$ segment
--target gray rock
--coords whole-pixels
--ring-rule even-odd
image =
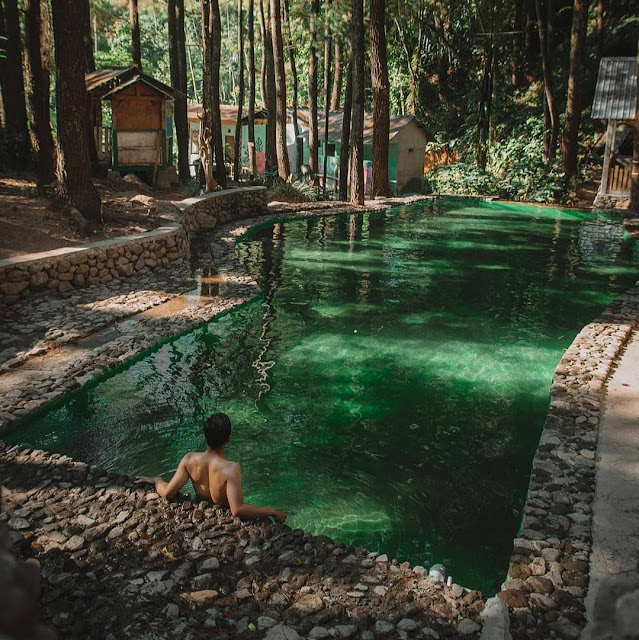
[[[165,577],[169,570],[155,570],[153,571],[149,571],[146,575],[147,580],[150,582],[154,582],[161,581]]]
[[[322,640],[330,637],[330,632],[325,628],[320,626],[316,626],[311,629],[309,634],[309,638],[313,640]]]
[[[383,636],[391,634],[394,630],[394,626],[391,622],[378,620],[375,624],[375,633],[378,635]]]
[[[477,632],[481,629],[480,625],[469,619],[464,618],[457,624],[457,629],[461,634],[466,635],[471,635]]]
[[[8,525],[17,531],[30,529],[32,525],[29,521],[24,518],[19,517],[9,518]]]
[[[65,545],[65,548],[69,551],[73,551],[71,552],[77,551],[83,547],[85,543],[85,538],[79,535],[75,535],[69,539]]]
[[[291,627],[281,624],[279,624],[274,626],[269,629],[264,637],[264,640],[300,640],[300,637],[296,630]]]
[[[175,603],[170,603],[164,608],[163,612],[168,619],[175,619],[179,617],[179,608]]]
[[[176,583],[172,580],[163,580],[161,581],[150,582],[143,585],[140,589],[140,596],[147,599],[151,600],[158,597],[170,597],[175,591],[177,587]]]
[[[277,621],[271,617],[267,616],[259,616],[257,620],[257,628],[262,631],[270,628],[276,625]]]
[[[483,625],[481,636],[481,640],[511,640],[512,637],[509,630],[510,626],[510,619],[507,605],[497,597],[493,597],[488,600],[484,609],[481,614]]]
[[[198,564],[197,569],[198,573],[204,573],[210,571],[217,570],[220,566],[219,559],[215,557],[211,557],[204,560]]]
[[[419,625],[413,620],[409,618],[403,618],[397,625],[398,631],[402,631],[408,633],[414,632],[419,629]]]
[[[350,638],[356,633],[357,629],[356,625],[336,625],[335,628],[341,638]]]

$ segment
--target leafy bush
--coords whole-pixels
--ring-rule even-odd
[[[311,182],[291,176],[290,180],[285,182],[280,179],[273,182],[268,193],[268,199],[289,202],[315,202],[320,198],[320,194],[317,188],[312,185]]]
[[[442,166],[424,175],[424,193],[432,193],[446,195],[495,195],[497,190],[493,177],[488,172],[483,172],[474,166],[463,162]]]

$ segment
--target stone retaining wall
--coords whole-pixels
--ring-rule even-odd
[[[200,197],[183,200],[177,207],[183,212],[176,224],[145,233],[95,243],[79,248],[65,248],[32,255],[0,260],[0,305],[8,305],[37,294],[64,293],[76,288],[107,283],[114,279],[125,278],[157,269],[180,265],[190,254],[189,234],[201,228],[211,229],[218,223],[262,212],[266,206],[267,192],[265,187],[250,187],[217,192]]]
[[[605,395],[605,385],[616,359],[633,331],[639,328],[639,287],[635,287],[611,303],[601,316],[582,330],[565,353],[556,370],[551,390],[551,404],[534,460],[521,529],[515,541],[507,578],[498,597],[509,606],[511,613],[511,628],[514,638],[578,638],[585,621],[585,599],[588,582],[591,547],[592,507],[595,489],[595,464],[599,426]]]

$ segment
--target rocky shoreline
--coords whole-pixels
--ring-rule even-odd
[[[240,522],[226,510],[181,497],[169,502],[124,476],[111,474],[66,457],[0,443],[0,473],[4,487],[4,511],[0,516],[13,529],[13,543],[23,556],[37,559],[42,572],[41,619],[54,627],[60,638],[133,638],[148,640],[163,638],[265,638],[269,640],[295,640],[299,638],[477,638],[479,617],[485,603],[481,593],[454,585],[448,587],[427,577],[424,567],[415,567],[298,530],[265,521]]]

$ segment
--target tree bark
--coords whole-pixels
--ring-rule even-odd
[[[480,100],[478,116],[478,127],[476,153],[476,161],[477,165],[481,170],[485,170],[487,162],[487,152],[490,124],[490,113],[491,109],[493,81],[494,59],[494,45],[492,37],[487,37],[484,45],[483,60],[482,84],[480,92]]]
[[[50,53],[40,7],[40,0],[24,0],[24,20],[26,52],[27,56],[30,93],[29,98],[32,126],[32,145],[36,162],[36,180],[38,192],[43,196],[46,191],[46,187],[55,181],[55,174],[53,158],[54,148],[49,116],[50,83],[49,68]]]
[[[350,135],[351,112],[352,106],[352,59],[350,59],[347,68],[347,75],[345,91],[341,136],[340,149],[339,172],[339,196],[340,200],[346,200],[348,196],[348,179],[349,167]]]
[[[266,99],[267,117],[265,163],[267,171],[271,172],[278,169],[276,143],[276,126],[277,114],[275,80],[275,72],[272,41],[271,28],[270,5],[268,5],[269,11],[268,22],[265,18],[262,0],[260,0],[260,12],[263,46],[263,50],[266,55]]]
[[[535,74],[534,68],[537,57],[537,47],[535,41],[535,30],[534,25],[535,19],[535,0],[524,0],[525,4],[525,64],[528,78],[531,82]]]
[[[352,104],[350,144],[350,204],[364,205],[363,140],[364,110],[364,39],[363,0],[352,0],[351,35],[352,49]]]
[[[512,42],[513,47],[512,51],[511,72],[511,79],[512,85],[516,88],[522,87],[524,81],[523,74],[522,37],[520,32],[523,26],[524,8],[523,4],[526,0],[515,0],[514,32]]]
[[[241,144],[242,124],[245,86],[244,79],[245,63],[244,59],[243,16],[243,9],[242,0],[238,0],[238,41],[239,63],[239,76],[238,113],[235,130],[233,168],[233,177],[236,182],[240,180],[241,162]]]
[[[278,168],[278,173],[281,179],[286,181],[290,174],[290,167],[287,144],[287,126],[286,80],[285,73],[283,43],[281,25],[281,9],[280,0],[270,0],[271,14],[271,26],[275,72],[276,116],[276,145]]]
[[[310,41],[309,64],[308,80],[309,116],[309,161],[311,172],[315,175],[319,174],[319,139],[318,116],[317,100],[318,92],[318,83],[317,70],[318,66],[317,51],[317,21],[320,5],[319,0],[311,0],[310,27]]]
[[[300,132],[298,120],[298,111],[299,107],[298,92],[298,80],[295,51],[293,43],[289,11],[289,0],[284,0],[284,12],[287,34],[287,46],[289,53],[289,58],[292,77],[293,99],[293,109],[292,118],[295,137],[296,155],[297,162],[296,171],[299,171],[303,160],[299,152],[298,137]]]
[[[334,72],[330,111],[337,111],[340,109],[343,78],[343,73],[344,63],[342,55],[342,46],[340,40],[336,36],[334,50],[335,54],[334,63]]]
[[[60,193],[63,198],[75,206],[87,220],[101,221],[101,205],[100,198],[91,180],[91,169],[89,151],[88,97],[86,92],[84,56],[77,53],[83,50],[82,0],[52,0],[52,14],[54,34],[56,71],[56,96],[58,139],[58,166],[57,170]]]
[[[570,71],[568,83],[568,89],[564,131],[562,141],[562,155],[564,171],[568,177],[573,177],[577,174],[578,156],[578,137],[580,126],[582,102],[585,50],[588,16],[588,0],[574,0],[571,40],[570,63]]]
[[[184,0],[168,0],[169,55],[171,82],[175,90],[174,123],[178,149],[178,169],[180,181],[185,184],[190,180],[189,153],[189,134],[187,97],[187,69],[185,33]]]
[[[254,0],[248,0],[248,29],[249,51],[249,92],[248,135],[248,157],[249,173],[252,180],[257,176],[257,167],[255,143],[255,129],[254,120],[256,93],[255,42],[254,27]]]
[[[323,190],[326,194],[327,182],[328,154],[329,136],[330,100],[331,79],[330,76],[332,61],[332,36],[330,26],[330,0],[327,1],[325,16],[325,32],[324,37],[325,41],[324,60],[324,115],[325,127],[324,138],[323,175]]]
[[[559,115],[552,84],[552,75],[550,67],[548,43],[546,35],[547,22],[545,26],[542,18],[540,0],[535,0],[536,11],[542,63],[542,69],[545,95],[550,117],[551,131],[550,138],[546,146],[545,156],[546,162],[552,162],[555,157],[559,131]]]
[[[94,46],[92,34],[91,15],[90,4],[87,0],[82,6],[83,14],[83,28],[84,44],[85,66],[87,72],[89,73],[96,70],[94,52]]]
[[[370,0],[370,47],[371,75],[373,95],[373,168],[371,196],[379,195],[386,196],[391,196],[388,170],[389,148],[390,114],[390,91],[387,62],[387,51],[385,31],[385,0]]]
[[[141,52],[141,45],[139,21],[138,0],[129,0],[129,14],[132,42],[132,53],[133,65],[142,71]]]
[[[29,145],[29,136],[22,59],[22,43],[19,12],[17,0],[4,0],[4,31],[7,39],[4,43],[5,53],[4,59],[0,58],[0,72],[3,104],[5,120],[4,125],[14,134],[24,140],[24,145]]]
[[[604,0],[597,0],[597,17],[596,21],[597,27],[597,40],[598,60],[600,60],[603,55],[604,45]]]

